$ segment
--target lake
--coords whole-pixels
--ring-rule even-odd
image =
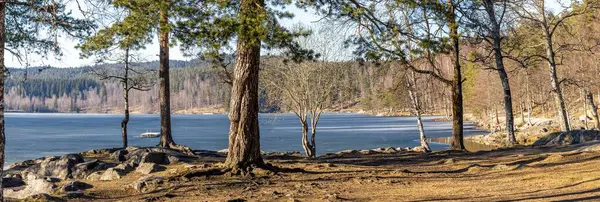
[[[113,148],[122,146],[120,127],[122,115],[114,114],[47,114],[25,113],[6,113],[6,166],[14,162],[46,156],[59,155],[102,148]],[[338,113],[322,114],[316,137],[318,155],[350,149],[371,149],[381,147],[413,147],[419,145],[418,134],[415,117],[380,117],[360,114]],[[172,122],[173,138],[176,143],[188,146],[193,149],[212,150],[219,150],[227,148],[229,123],[227,115],[172,115]],[[296,116],[292,114],[260,114],[261,149],[265,151],[302,151],[300,125]],[[129,146],[155,146],[160,138],[138,138],[139,133],[150,131],[158,132],[160,121],[158,115],[132,115],[129,124]],[[451,121],[433,121],[434,117],[423,117],[426,134],[429,138],[440,137],[447,137],[451,135]],[[485,131],[478,130],[470,123],[465,123],[465,135],[485,134]],[[449,145],[432,143],[432,149],[437,150],[446,149]]]

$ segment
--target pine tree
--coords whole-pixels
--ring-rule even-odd
[[[292,3],[288,1],[243,0],[239,1],[220,1],[212,0],[190,8],[179,10],[180,14],[185,20],[180,21],[175,32],[177,37],[183,42],[182,46],[186,48],[201,47],[201,57],[218,65],[226,61],[226,57],[231,54],[229,45],[231,41],[236,40],[235,65],[232,75],[232,84],[229,114],[230,125],[229,136],[229,152],[225,163],[235,173],[248,173],[253,166],[269,168],[263,161],[260,151],[260,138],[258,124],[258,91],[261,47],[284,50],[283,55],[288,60],[297,62],[306,59],[311,59],[315,56],[312,51],[303,49],[293,39],[299,36],[304,36],[310,33],[304,30],[293,32],[280,25],[278,21],[281,18],[289,18],[294,16],[288,12],[279,11],[277,8]]]
[[[89,28],[92,28],[92,24],[88,21],[72,17],[70,12],[65,9],[66,6],[64,2],[36,0],[0,0],[0,47],[0,84],[0,115],[0,171],[4,167],[5,135],[4,104],[5,100],[4,96],[6,75],[9,72],[4,63],[5,51],[8,51],[20,59],[26,54],[32,54],[46,55],[49,53],[60,55],[60,49],[55,39],[58,33],[65,33],[74,37],[80,38],[86,35]],[[2,188],[0,186],[0,201],[4,201]]]

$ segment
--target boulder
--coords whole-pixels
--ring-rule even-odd
[[[42,161],[44,160],[40,158],[41,159],[27,160],[25,161],[12,163],[12,164],[8,166],[8,169],[17,168],[24,168],[29,167],[33,165],[38,164]]]
[[[56,177],[60,179],[67,179],[72,177],[72,170],[76,164],[83,162],[83,157],[78,154],[69,154],[64,156],[58,157],[46,157],[43,161],[38,164],[29,167],[22,171],[22,175],[25,176],[31,174],[35,174],[45,176],[49,176]]]
[[[101,178],[100,176],[100,180],[105,181],[109,181],[119,179],[124,175],[127,173],[123,170],[115,168],[110,168],[103,172]]]
[[[71,181],[61,187],[60,190],[60,191],[64,193],[78,191],[85,190],[93,187],[92,185],[79,181]]]
[[[114,167],[114,168],[123,170],[127,172],[128,172],[133,170],[133,166],[129,164],[121,163],[123,164],[120,164]]]
[[[168,164],[168,162],[166,154],[161,152],[148,152],[143,155],[140,161],[140,164],[145,163]]]
[[[138,172],[144,174],[148,174],[165,170],[166,168],[157,164],[153,163],[142,163],[137,167],[136,172]]]
[[[55,188],[55,184],[44,179],[43,178],[29,177],[30,178],[26,181],[26,185],[24,187],[17,189],[4,189],[4,196],[9,198],[24,199],[26,198],[34,195],[50,193]],[[29,175],[32,176],[34,175]]]
[[[151,191],[155,189],[161,185],[163,183],[164,179],[163,177],[155,176],[148,176],[138,179],[137,181],[130,185],[131,187],[140,193]]]
[[[541,138],[533,144],[537,146],[543,145],[548,146],[559,146],[577,144],[598,140],[600,140],[600,132],[593,130],[573,130],[567,133],[563,132],[558,132],[552,133],[546,136]]]
[[[77,164],[73,167],[72,172],[71,174],[72,178],[79,179],[83,179],[85,178],[92,173],[98,171],[105,170],[111,167],[113,167],[116,165],[113,163],[108,163],[97,160],[92,160],[90,161],[89,161]]]
[[[2,179],[2,187],[4,188],[17,187],[25,185],[25,183],[22,178],[18,177],[5,177],[3,178]]]
[[[162,152],[156,152],[151,150],[153,149],[139,149],[128,153],[126,156],[127,161],[124,163],[132,165],[135,167],[140,164],[145,163],[168,164],[168,161],[166,153]]]
[[[99,181],[102,177],[102,173],[98,171],[96,172],[94,172],[88,175],[88,177],[87,175],[85,179],[87,180],[94,181]]]
[[[126,156],[128,152],[128,150],[118,150],[110,154],[110,158],[118,162],[122,162],[126,160]]]

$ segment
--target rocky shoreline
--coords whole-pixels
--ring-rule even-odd
[[[145,148],[137,147],[128,147],[124,149],[117,148],[113,149],[96,149],[85,152],[56,156],[45,157],[13,163],[3,173],[2,179],[5,198],[22,200],[27,199],[51,201],[85,197],[87,189],[94,187],[94,182],[117,181],[129,175],[134,175],[137,179],[123,187],[123,189],[132,190],[137,193],[146,193],[160,188],[163,183],[169,179],[156,173],[178,173],[200,168],[206,169],[218,168],[227,154],[227,150],[215,151],[195,150],[192,155],[169,149],[150,147]],[[424,152],[421,147],[409,148],[395,148],[390,147],[365,150],[347,150],[334,153],[330,153],[317,157],[323,159],[328,159],[355,156]],[[263,152],[264,159],[304,159],[300,152]]]

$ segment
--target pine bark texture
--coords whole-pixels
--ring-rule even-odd
[[[447,10],[447,23],[449,27],[453,58],[453,78],[451,88],[452,86],[452,117],[453,121],[452,138],[451,144],[449,150],[465,150],[463,139],[463,127],[464,123],[463,119],[464,115],[463,108],[462,81],[462,77],[460,61],[459,44],[458,24],[456,21],[455,6],[452,0],[446,0]]]
[[[5,21],[5,10],[6,2],[0,2],[0,63],[0,92],[4,92],[5,88],[5,76],[6,70],[4,56],[5,50],[4,50],[6,38]],[[3,176],[3,172],[5,156],[5,127],[4,108],[5,98],[4,93],[0,93],[0,176]],[[0,181],[0,201],[4,201],[3,192],[3,187],[1,180]]]
[[[169,46],[168,17],[168,8],[164,8],[160,10],[159,29],[159,41],[160,45],[159,58],[159,87],[160,107],[161,131],[161,136],[159,146],[163,147],[168,148],[175,146],[172,136],[171,129],[170,93],[169,70]]]
[[[252,33],[246,33],[261,26],[260,17],[264,12],[264,0],[242,0],[238,17],[242,20],[242,27],[239,34],[241,36],[237,43],[237,55],[234,70],[234,79],[232,86],[229,114],[230,125],[228,154],[225,164],[235,172],[241,170],[242,172],[247,171],[253,166],[263,166],[264,164],[260,149],[260,141],[258,115],[258,98],[260,59],[261,44],[259,39]]]

